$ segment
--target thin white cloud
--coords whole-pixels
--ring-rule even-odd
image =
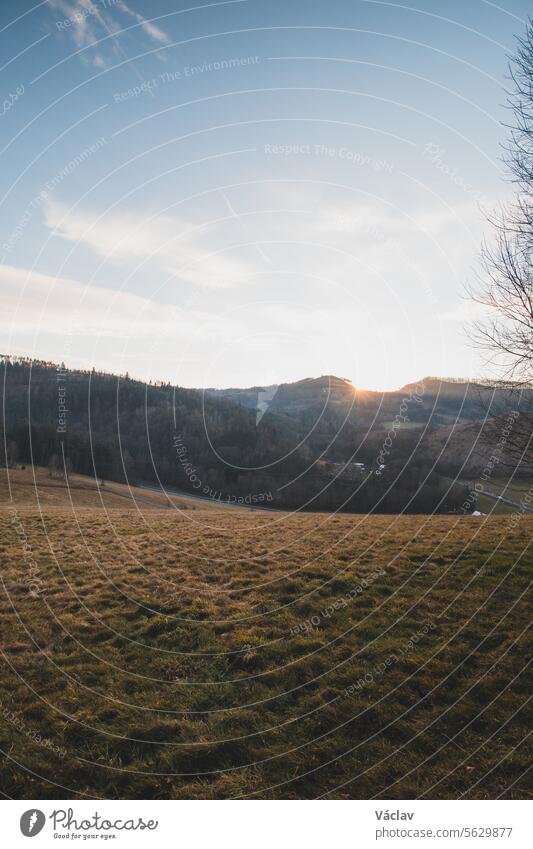
[[[205,351],[221,347],[244,332],[244,326],[231,318],[214,316],[200,309],[156,302],[127,292],[86,285],[76,280],[11,266],[0,266],[0,349],[6,353],[27,355],[37,349],[40,355],[57,362],[64,360],[68,365],[94,366],[121,373],[128,367],[133,374],[157,380],[164,376],[183,383],[191,369],[196,369],[198,386],[205,368]]]
[[[77,324],[77,332],[83,335],[90,335],[97,333],[123,335],[128,334],[137,323],[141,333],[150,334],[167,331],[175,326],[179,315],[177,311],[132,294],[99,287],[89,287],[78,281],[11,266],[0,266],[0,326],[4,333],[15,327],[16,332],[55,333],[68,332],[73,322]]]
[[[118,0],[117,5],[124,13],[134,18],[139,23],[144,32],[154,40],[164,44],[170,43],[170,39],[166,33],[161,30],[158,26],[147,20],[139,13],[129,8],[122,0]]]
[[[97,67],[105,67],[112,63],[112,55],[107,56],[106,51],[108,42],[104,41],[93,54],[84,50],[94,45],[111,35],[117,35],[117,39],[111,39],[115,44],[110,53],[123,52],[118,40],[127,37],[132,33],[118,34],[129,25],[128,18],[136,21],[140,29],[149,40],[161,46],[170,43],[170,37],[159,27],[131,8],[122,0],[108,0],[104,3],[99,0],[49,0],[49,8],[62,17],[55,20],[55,28],[64,33],[73,40],[77,48],[84,51],[80,56],[81,60]]]
[[[69,211],[67,207],[57,202],[51,202],[44,209],[45,223],[58,237],[87,246],[109,262],[137,265],[144,260],[170,275],[196,286],[218,289],[234,287],[251,282],[255,266],[240,256],[237,250],[225,250],[224,246],[209,241],[212,233],[193,228],[178,220],[164,215],[145,221],[133,213],[102,216],[98,213],[87,210]]]
[[[184,286],[168,286],[160,297],[180,298],[183,304],[182,321],[201,328],[199,337],[178,347],[197,360],[181,381],[189,385],[223,385],[231,373],[233,384],[263,383],[270,350],[286,376],[289,362],[292,377],[325,372],[350,374],[360,386],[401,385],[405,378],[428,370],[427,344],[430,337],[435,347],[430,371],[447,373],[446,352],[460,322],[477,317],[460,299],[465,270],[476,258],[478,241],[468,226],[482,228],[469,207],[413,209],[408,217],[379,202],[318,197],[297,209],[281,197],[275,207],[263,201],[264,212],[257,212],[261,199],[233,191],[230,196],[232,216],[223,201],[210,207],[211,225],[199,227],[167,215],[151,218],[130,209],[101,215],[94,209],[73,209],[54,201],[44,208],[46,224],[59,238],[89,249],[104,260],[105,267],[125,267],[139,283],[145,271],[151,280],[165,282],[169,275],[194,286],[194,305],[204,310],[206,321],[199,319],[183,294]],[[214,321],[217,345],[206,345],[208,321]],[[357,352],[372,350],[372,367]],[[71,262],[87,260],[74,249]],[[266,263],[253,245],[259,245],[268,258]],[[157,366],[164,372],[164,359]]]

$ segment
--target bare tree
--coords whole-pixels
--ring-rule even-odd
[[[494,387],[505,391],[497,394],[504,399],[507,409],[514,404],[521,414],[513,431],[513,457],[516,462],[531,462],[533,393],[533,277],[532,273],[533,223],[533,22],[530,18],[524,36],[518,39],[517,50],[510,63],[510,89],[508,104],[511,117],[508,140],[504,149],[504,159],[516,188],[516,200],[489,220],[495,232],[493,244],[484,244],[482,250],[483,274],[479,285],[469,293],[475,301],[485,306],[492,315],[488,320],[474,323],[473,334],[474,342],[485,351],[495,376]],[[499,419],[506,412],[494,410],[493,423],[497,428]]]

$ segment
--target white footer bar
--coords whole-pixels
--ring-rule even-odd
[[[305,847],[311,849],[364,849],[368,847],[471,847],[533,847],[530,801],[291,801],[75,801],[53,800],[36,802],[2,801],[2,843],[7,847],[24,845],[33,847],[85,845],[128,847],[144,846],[201,849],[284,849],[288,847]]]

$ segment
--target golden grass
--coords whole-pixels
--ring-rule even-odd
[[[170,496],[136,487],[113,482],[104,482],[103,488],[95,478],[76,474],[70,474],[67,481],[60,477],[51,477],[48,470],[38,467],[31,469],[0,469],[0,510],[12,503],[24,509],[30,506],[48,508],[54,507],[79,509],[84,508],[126,509],[133,508],[141,510],[145,508],[163,509],[169,507],[168,502],[183,510],[213,509],[213,504],[184,496]]]
[[[0,721],[3,792],[18,798],[105,797],[114,798],[301,798],[328,797],[439,798],[526,797],[527,634],[532,518],[522,516],[511,526],[509,517],[295,515],[223,510],[140,509],[125,499],[100,507],[85,501],[100,495],[80,490],[73,508],[57,482],[40,509],[24,498],[24,480],[15,487],[17,500],[0,508],[3,595],[0,610],[3,655]]]

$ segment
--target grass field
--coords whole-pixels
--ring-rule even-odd
[[[521,478],[511,479],[503,477],[494,477],[485,485],[487,490],[496,495],[500,495],[507,500],[515,503],[509,504],[498,500],[481,492],[477,494],[475,508],[485,514],[498,515],[509,515],[518,513],[531,513],[532,509],[531,496],[533,489],[533,481],[529,478]],[[477,478],[464,482],[472,489],[480,482]]]
[[[51,477],[47,470],[37,467],[30,469],[10,469],[9,473],[4,469],[0,469],[0,507],[13,504],[22,509],[32,507],[45,509],[54,508],[63,508],[78,509],[87,507],[124,510],[130,500],[134,507],[141,510],[146,508],[161,509],[168,508],[169,504],[182,510],[213,509],[208,502],[186,497],[171,496],[114,482],[105,482],[101,487],[101,482],[81,475],[70,474],[67,483],[62,477]]]
[[[511,505],[499,502],[483,494],[479,494],[476,500],[475,509],[478,510],[486,515],[505,515],[509,516],[514,514],[517,512],[515,507]]]
[[[36,495],[31,471],[12,473],[11,502],[5,471],[0,496],[2,587],[2,656],[0,691],[1,785],[4,795],[17,798],[352,798],[523,798],[528,796],[528,629],[533,518],[441,516],[378,517],[276,514],[209,508],[178,498],[171,509],[157,496],[142,504],[91,488],[85,479],[71,480],[71,489],[39,472]]]
[[[533,481],[530,477],[524,478],[513,478],[507,477],[494,478],[490,483],[491,490],[497,494],[502,494],[507,498],[519,502],[533,488]]]

